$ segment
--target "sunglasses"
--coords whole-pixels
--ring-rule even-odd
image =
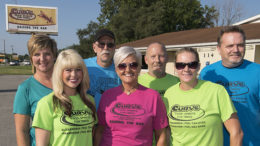
[[[198,67],[199,63],[196,61],[187,63],[180,62],[176,62],[175,65],[176,69],[180,70],[185,68],[187,66],[192,69],[196,69]]]
[[[114,43],[110,43],[98,42],[98,44],[100,48],[104,48],[105,46],[105,44],[108,48],[112,48],[116,45]]]
[[[130,69],[136,70],[138,66],[138,63],[136,62],[131,62],[133,63],[125,64],[127,63],[122,63],[118,65],[118,69],[121,70],[125,70],[127,67],[128,65]]]

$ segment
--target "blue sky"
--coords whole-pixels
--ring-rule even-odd
[[[87,24],[91,21],[97,21],[96,19],[99,15],[100,11],[99,0],[40,0],[1,0],[0,3],[0,52],[3,52],[4,44],[5,39],[5,47],[7,53],[11,53],[11,46],[13,46],[14,53],[23,54],[28,54],[26,44],[31,35],[25,34],[10,34],[6,32],[5,11],[5,4],[31,5],[35,6],[58,7],[58,22],[59,36],[50,36],[57,41],[58,47],[60,49],[64,48],[73,44],[78,44],[78,38],[76,34],[78,29],[86,28]],[[256,15],[260,14],[259,3],[260,5],[260,0],[234,0],[239,2],[243,7],[245,14],[242,18],[242,20]],[[201,0],[202,4],[206,4],[211,5],[213,0]]]

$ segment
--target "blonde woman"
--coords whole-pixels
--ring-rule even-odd
[[[17,146],[35,146],[35,129],[31,127],[31,121],[34,117],[36,106],[38,102],[42,97],[47,95],[52,92],[52,87],[51,78],[53,70],[54,63],[56,59],[57,53],[57,46],[55,41],[46,35],[37,34],[32,36],[29,40],[27,45],[33,70],[33,75],[20,84],[16,93],[13,106],[14,119],[15,119],[16,134]]]
[[[90,95],[86,95],[86,91],[88,90],[89,86],[89,78],[87,70],[85,65],[80,55],[75,51],[70,49],[61,52],[58,57],[55,64],[52,79],[53,89],[53,93],[50,94],[41,99],[38,103],[33,124],[36,130],[36,143],[38,146],[57,145],[69,146],[78,145],[92,145],[92,130],[95,123],[95,108],[93,99]]]

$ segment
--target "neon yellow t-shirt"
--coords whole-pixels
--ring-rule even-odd
[[[147,73],[144,74],[139,76],[138,79],[138,83],[148,88],[154,89],[154,90],[158,91],[162,98],[164,94],[167,89],[172,86],[178,83],[179,82],[179,78],[176,77],[172,75],[166,73],[166,76],[162,78],[156,78],[152,76]]]
[[[223,86],[207,81],[199,80],[198,84],[193,89],[186,91],[181,90],[179,86],[181,84],[179,83],[174,86],[169,88],[164,95],[168,103],[166,104],[167,114],[169,120],[169,124],[171,131],[171,145],[178,146],[189,145],[196,146],[194,145],[211,146],[223,146],[223,122],[229,119],[232,113],[236,112],[232,102],[227,92]]]
[[[94,119],[92,117],[92,111],[84,104],[80,98],[79,94],[75,96],[70,96],[73,105],[72,116],[70,117],[64,114],[64,112],[59,109],[54,111],[53,106],[53,92],[40,100],[37,106],[32,126],[44,129],[50,131],[51,135],[49,145],[60,146],[64,146],[91,145],[93,144],[92,139],[92,130],[95,123]],[[90,100],[94,103],[94,99],[89,95],[87,95]]]

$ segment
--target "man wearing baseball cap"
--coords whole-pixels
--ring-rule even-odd
[[[93,45],[93,49],[97,56],[92,58],[84,59],[84,61],[87,67],[90,79],[90,87],[88,91],[88,93],[94,97],[96,106],[96,109],[98,109],[99,102],[102,94],[105,90],[118,86],[122,83],[121,82],[115,71],[115,67],[113,62],[113,58],[115,51],[115,37],[113,32],[107,29],[102,29],[98,31],[97,31],[95,36]]]

